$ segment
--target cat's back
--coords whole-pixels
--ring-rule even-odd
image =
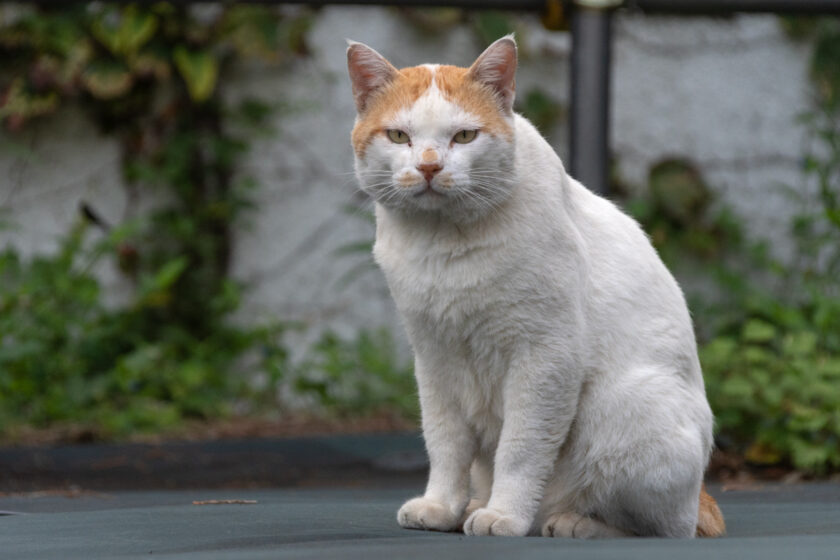
[[[566,173],[558,156],[526,119],[518,117],[516,121],[517,145],[517,163],[520,192],[528,217],[522,220],[530,224],[533,258],[523,260],[551,268],[555,277],[552,286],[562,290],[574,281],[579,289],[573,294],[579,298],[588,332],[600,334],[593,337],[592,346],[598,346],[598,340],[609,341],[602,355],[611,355],[617,360],[656,361],[669,357],[696,382],[700,379],[693,329],[683,294],[676,281],[661,260],[640,225],[610,201],[594,193]]]

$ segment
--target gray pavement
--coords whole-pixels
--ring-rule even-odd
[[[767,485],[745,490],[723,492],[714,484],[708,489],[717,498],[726,518],[729,532],[725,538],[688,540],[638,539],[587,541],[540,538],[469,538],[462,535],[403,530],[396,525],[395,512],[403,500],[421,491],[418,485],[394,488],[322,489],[131,491],[85,493],[73,498],[49,494],[0,495],[0,509],[17,513],[0,516],[0,555],[1,559],[130,558],[150,557],[210,559],[222,558],[251,559],[275,558],[348,559],[362,558],[507,559],[573,558],[670,559],[730,558],[771,560],[785,558],[840,559],[840,483],[815,483],[796,485]],[[222,500],[253,500],[257,503],[221,505],[193,505],[193,501]]]

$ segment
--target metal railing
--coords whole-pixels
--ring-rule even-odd
[[[365,5],[411,7],[450,7],[474,10],[508,10],[540,12],[553,8],[556,16],[558,6],[562,6],[563,17],[569,18],[572,37],[569,156],[569,172],[597,193],[608,192],[611,61],[611,22],[613,14],[619,9],[646,14],[664,14],[689,16],[708,15],[725,15],[738,13],[821,14],[840,14],[840,0],[376,0],[251,0],[255,3],[298,4],[317,6],[334,5]],[[67,4],[67,0],[35,0],[36,4]],[[195,3],[200,0],[169,0],[175,4]]]
[[[613,13],[620,8],[647,14],[694,15],[726,15],[740,13],[821,14],[840,14],[840,0],[571,0],[565,4],[571,8],[572,48],[570,118],[570,147],[569,172],[597,193],[607,194],[609,187],[609,128],[611,69],[611,21]]]

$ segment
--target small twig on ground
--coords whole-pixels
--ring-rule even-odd
[[[196,500],[191,503],[194,505],[223,505],[234,504],[243,505],[258,504],[258,500],[228,499],[217,500]]]

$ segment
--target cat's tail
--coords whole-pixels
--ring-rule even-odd
[[[696,534],[697,537],[719,537],[725,533],[725,523],[721,512],[715,500],[706,491],[704,484],[701,488],[699,498],[699,510]]]

